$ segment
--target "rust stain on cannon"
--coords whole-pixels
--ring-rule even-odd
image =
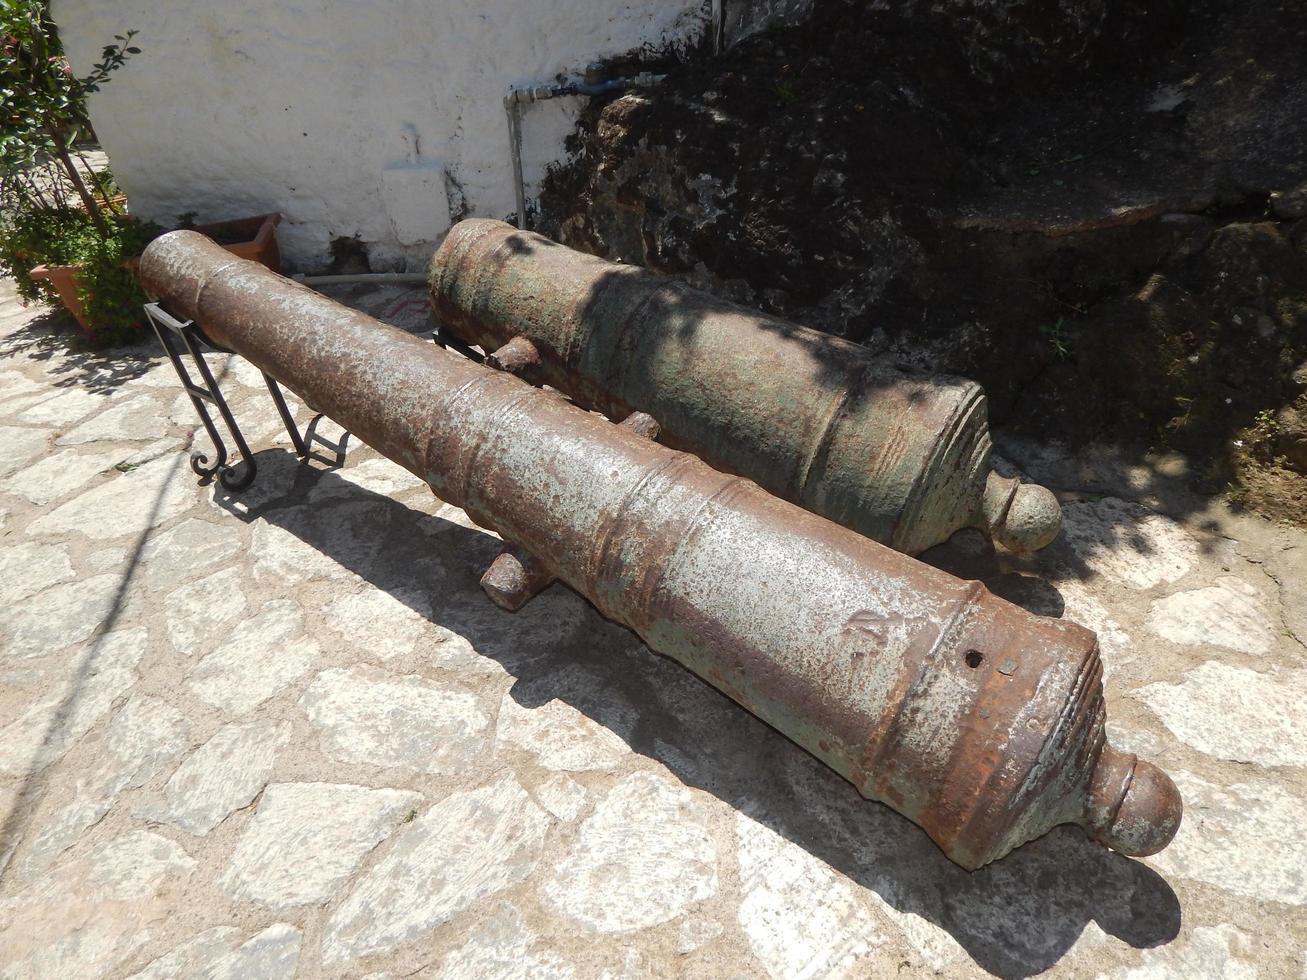
[[[654,430],[646,416],[618,426],[509,374],[474,364],[231,255],[194,232],[173,232],[150,244],[139,267],[146,291],[272,376],[502,536],[511,550],[487,588],[512,607],[551,577],[578,591],[605,616],[634,630],[651,648],[680,662],[849,779],[865,797],[886,803],[922,827],[955,863],[976,869],[1060,823],[1080,824],[1095,839],[1129,856],[1153,853],[1170,842],[1182,809],[1174,784],[1158,768],[1106,745],[1100,659],[1094,634],[1073,624],[1034,616],[969,583],[954,578],[648,438]]]
[[[1049,490],[997,476],[990,468],[991,447],[984,394],[975,383],[955,378],[912,379],[889,367],[855,344],[739,307],[670,279],[577,252],[500,222],[473,218],[454,227],[432,262],[430,281],[436,316],[456,337],[490,351],[529,340],[542,360],[532,366],[544,382],[614,419],[639,409],[659,420],[666,444],[692,452],[720,469],[747,476],[771,492],[908,554],[916,554],[947,539],[958,529],[975,525],[1012,551],[1035,551],[1053,541],[1060,527],[1060,508]]]

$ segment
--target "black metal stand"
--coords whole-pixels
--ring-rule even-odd
[[[246,442],[202,354],[202,347],[221,353],[232,353],[207,338],[193,321],[179,321],[156,303],[146,303],[144,310],[215,448],[217,459],[212,464],[201,450],[193,450],[190,459],[191,469],[204,478],[215,477],[225,489],[235,492],[245,489],[252,483],[257,473],[257,466]],[[297,454],[302,460],[310,455],[306,440],[302,437],[276,380],[264,372],[263,378]],[[206,403],[217,408],[244,465],[242,473],[229,465],[227,448],[211,416]],[[197,385],[188,372],[177,344],[178,340],[192,359],[203,383]],[[343,459],[345,439],[333,447],[337,452],[337,466]],[[312,433],[317,421],[316,417],[309,426]]]
[[[478,349],[465,344],[446,331],[444,327],[438,325],[433,334],[433,340],[437,346],[455,351],[478,364],[484,363],[485,355]]]

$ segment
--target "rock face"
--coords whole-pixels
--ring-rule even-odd
[[[349,959],[381,951],[424,935],[482,897],[494,894],[526,878],[536,867],[549,820],[512,777],[507,776],[481,789],[451,794],[402,830],[388,854],[363,878],[327,922],[322,941],[323,962],[330,967]]]
[[[809,22],[748,38],[723,56],[672,66],[665,83],[595,104],[582,119],[571,162],[546,181],[537,229],[568,245],[677,276],[738,302],[868,344],[906,367],[967,376],[986,387],[994,422],[1078,445],[1104,435],[1193,452],[1216,490],[1276,453],[1298,459],[1300,411],[1280,415],[1278,449],[1264,432],[1260,459],[1243,459],[1233,443],[1263,412],[1269,420],[1303,393],[1291,374],[1307,357],[1307,266],[1301,248],[1306,220],[1295,204],[1306,176],[1307,130],[1280,121],[1307,115],[1298,48],[1307,17],[1301,6],[1202,0],[1194,3],[1114,4],[1085,0],[1044,3],[959,0],[876,3],[830,0],[815,5]],[[1290,488],[1276,499],[1301,516]],[[1256,108],[1240,94],[1256,90]]]

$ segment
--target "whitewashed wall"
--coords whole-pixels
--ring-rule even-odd
[[[53,11],[74,68],[83,74],[112,35],[136,27],[141,51],[90,103],[97,131],[136,214],[165,222],[192,210],[204,221],[276,210],[286,215],[278,236],[289,265],[303,269],[324,267],[333,238],[358,236],[366,245],[373,269],[419,269],[443,235],[448,212],[504,217],[515,208],[502,97],[511,85],[542,82],[643,45],[684,44],[702,35],[709,15],[709,0],[212,0],[54,0]],[[524,120],[525,167],[531,194],[551,161],[559,160],[580,105],[569,99],[529,107]]]

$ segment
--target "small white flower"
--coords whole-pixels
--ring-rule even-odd
[[[1243,448],[1244,444],[1243,440],[1234,440],[1233,446]]]

